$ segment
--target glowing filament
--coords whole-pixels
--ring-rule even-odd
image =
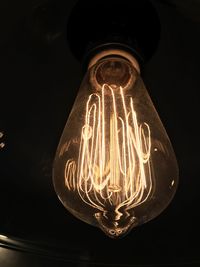
[[[116,220],[120,219],[122,207],[126,211],[144,203],[150,195],[152,190],[152,178],[150,162],[151,140],[150,126],[146,123],[138,124],[137,116],[135,111],[132,97],[124,96],[123,87],[115,88],[106,84],[102,86],[101,92],[96,93],[89,96],[86,106],[85,121],[82,130],[80,140],[78,160],[70,159],[66,162],[65,169],[65,186],[70,191],[77,191],[81,199],[87,204],[100,211],[105,212],[112,209],[116,214]]]

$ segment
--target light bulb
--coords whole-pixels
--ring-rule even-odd
[[[128,53],[121,50],[108,50],[98,54],[91,62],[83,81],[59,143],[54,161],[53,178],[55,190],[59,198],[67,210],[77,217],[85,222],[100,228],[109,236],[115,238],[125,235],[134,227],[153,219],[165,209],[174,195],[177,187],[178,177],[178,168],[174,152],[169,139],[149,96],[139,74],[139,66],[135,58]]]

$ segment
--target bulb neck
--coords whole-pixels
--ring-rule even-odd
[[[94,65],[100,60],[107,57],[116,56],[121,57],[127,60],[132,64],[136,71],[140,74],[140,66],[137,59],[130,53],[124,50],[115,48],[112,49],[110,48],[103,50],[93,56],[90,60],[88,64],[88,69],[92,67]]]
[[[124,58],[130,62],[140,75],[140,66],[137,60],[133,55],[128,52],[121,49],[113,49],[109,48],[111,49],[107,49],[100,52],[90,59],[88,66],[88,69],[92,67],[94,65],[100,60],[107,57],[114,56],[118,56]]]
[[[136,80],[136,78],[140,73],[140,68],[138,62],[133,55],[124,50],[116,49],[107,49],[109,50],[104,50],[95,55],[90,61],[88,66],[90,77],[90,81],[97,91],[102,89],[106,84],[106,88],[110,86],[113,88],[123,88],[123,90],[128,90],[132,87]]]
[[[119,56],[124,58],[132,63],[138,72],[140,72],[140,68],[139,66],[143,65],[144,62],[142,57],[140,53],[138,52],[139,50],[133,48],[133,47],[126,44],[122,42],[116,42],[110,41],[112,42],[102,42],[104,43],[93,45],[95,44],[91,44],[91,47],[87,49],[87,53],[85,53],[85,57],[83,59],[83,66],[85,70],[87,66],[91,66],[91,62],[96,61],[97,61],[101,58],[111,56]]]

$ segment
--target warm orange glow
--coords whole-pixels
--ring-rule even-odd
[[[134,107],[133,98],[131,97],[125,99],[122,87],[118,88],[104,84],[100,93],[91,94],[88,99],[86,106],[85,121],[82,128],[78,162],[73,159],[67,160],[65,167],[65,184],[67,189],[71,191],[77,191],[83,202],[102,212],[106,213],[108,207],[114,207],[115,217],[115,221],[119,220],[122,214],[119,210],[123,207],[126,211],[144,203],[151,193],[153,182],[150,163],[151,139],[151,133],[149,125],[146,122],[139,125]],[[106,105],[107,99],[109,103],[109,115]]]
[[[178,168],[176,158],[170,141],[139,74],[139,66],[136,59],[131,55],[123,51],[106,51],[98,53],[91,61],[90,65],[81,85],[79,92],[65,127],[56,152],[53,171],[53,180],[56,193],[66,209],[79,219],[94,226],[99,227],[108,237],[117,238],[126,235],[132,228],[145,223],[159,215],[167,206],[175,194],[178,182]]]
[[[136,59],[132,55],[120,51],[105,51],[97,55],[91,60],[90,65],[82,83],[74,105],[68,119],[58,146],[53,167],[53,180],[56,193],[66,209],[79,219],[99,228],[110,237],[117,238],[126,235],[132,228],[145,223],[159,215],[167,206],[175,194],[178,182],[178,168],[176,158],[170,141],[139,74],[139,66]]]

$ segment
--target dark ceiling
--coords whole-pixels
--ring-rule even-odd
[[[0,63],[1,67],[0,78],[1,91],[0,96],[0,130],[3,134],[0,138],[2,145],[0,149],[0,234],[10,238],[6,239],[1,236],[1,242],[9,246],[18,247],[50,255],[61,259],[97,263],[101,265],[115,263],[122,266],[131,266],[143,264],[152,265],[187,263],[200,264],[200,247],[199,243],[200,235],[199,206],[200,202],[199,155],[200,143],[199,121],[200,59],[200,1],[177,1],[173,0],[161,1],[154,1],[161,21],[161,38],[158,49],[152,58],[144,67],[143,78],[157,110],[164,124],[172,143],[178,159],[180,171],[180,181],[177,193],[169,207],[158,217],[152,221],[135,229],[126,238],[119,240],[111,240],[99,230],[78,220],[68,213],[57,198],[52,185],[52,163],[58,142],[74,100],[82,77],[80,63],[74,59],[67,46],[65,35],[66,21],[75,0],[60,1],[9,0],[1,2],[0,15],[0,26],[1,38]]]

